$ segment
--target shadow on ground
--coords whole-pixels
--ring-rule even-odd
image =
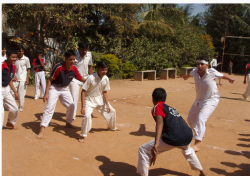
[[[140,127],[138,131],[134,132],[130,132],[131,135],[140,136],[144,136],[155,137],[155,132],[146,131],[146,127],[145,124],[140,124]]]
[[[104,176],[110,176],[111,173],[112,175],[113,176],[138,176],[140,175],[136,173],[136,167],[132,165],[123,162],[119,162],[111,161],[108,157],[104,156],[96,156],[96,160],[97,160],[103,163],[99,166],[100,171],[102,172]],[[164,175],[189,176],[188,174],[183,173],[166,169],[160,168],[156,169],[153,169],[149,170],[149,175],[156,176]]]
[[[245,99],[241,98],[234,98],[224,97],[220,97],[220,98],[232,100],[244,101],[245,102],[250,102],[250,101],[246,101]]]

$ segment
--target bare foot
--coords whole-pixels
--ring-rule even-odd
[[[93,118],[97,118],[97,116],[95,116],[92,112],[91,117]]]
[[[40,129],[38,136],[37,134],[37,139],[42,139],[43,138],[43,134],[45,129],[45,127],[41,126]]]
[[[195,152],[198,152],[200,150],[198,146],[195,145],[191,147],[193,148]]]
[[[12,130],[17,130],[19,128],[17,128],[12,124],[9,122],[7,122],[6,125],[8,127],[14,129]]]
[[[81,143],[84,143],[85,142],[85,138],[81,136],[79,136],[79,140],[77,140]]]
[[[66,127],[75,129],[78,128],[70,123],[66,122]]]
[[[202,171],[204,170],[200,171],[200,175],[198,176],[206,176],[204,172]]]

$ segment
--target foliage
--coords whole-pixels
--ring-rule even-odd
[[[124,79],[129,78],[133,78],[134,74],[134,73],[137,69],[133,64],[129,62],[126,62],[122,64],[122,78],[126,78]]]
[[[111,54],[107,54],[105,55],[104,55],[100,57],[100,61],[105,61],[108,65],[108,71],[107,76],[111,78],[111,79],[116,78],[120,78],[121,76],[120,77],[120,72],[121,64],[122,64],[121,60],[116,57],[115,55]]]

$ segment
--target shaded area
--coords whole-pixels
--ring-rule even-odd
[[[34,99],[34,97],[34,96],[25,95],[25,98]],[[34,100],[34,101],[35,101],[36,100]]]
[[[245,121],[250,122],[250,120],[249,119],[245,119]]]
[[[116,176],[138,176],[140,175],[136,173],[136,167],[132,165],[123,162],[119,162],[111,161],[108,157],[100,155],[101,156],[96,156],[95,159],[103,163],[99,166],[100,171],[102,172],[104,176],[111,176],[109,175]],[[152,169],[149,171],[149,175],[156,176],[165,175],[169,175],[188,176],[190,175],[183,173],[166,169],[160,168],[156,168],[158,169]]]
[[[243,95],[242,93],[230,93],[232,94]]]
[[[246,101],[245,99],[241,98],[235,98],[223,97],[219,97],[221,98],[233,100],[243,101],[246,102],[250,102],[250,101]]]
[[[140,127],[138,131],[134,132],[130,132],[129,134],[137,136],[144,136],[155,137],[155,132],[146,131],[146,127],[145,124],[140,124]]]

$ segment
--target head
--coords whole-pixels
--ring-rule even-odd
[[[214,58],[217,59],[218,55],[216,54],[214,54]]]
[[[3,57],[6,53],[6,46],[4,45],[2,45],[2,55]]]
[[[101,78],[106,75],[106,74],[108,70],[108,66],[106,62],[104,61],[102,61],[98,63],[97,64],[96,68],[97,66],[97,72],[99,77]]]
[[[209,60],[208,56],[199,56],[197,59],[197,68],[199,73],[201,74],[205,74],[206,73],[206,69],[209,68]]]
[[[24,49],[23,45],[18,45],[17,48],[17,52],[18,58],[22,58],[24,54]]]
[[[73,50],[70,50],[66,51],[64,55],[65,57],[66,66],[72,66],[74,64],[75,60],[75,56],[76,56],[74,51]]]
[[[7,60],[8,65],[15,64],[15,63],[17,59],[17,52],[14,50],[9,50],[6,52]]]
[[[36,53],[37,57],[38,58],[42,58],[43,52],[41,49],[37,49]]]
[[[165,102],[167,97],[167,95],[166,91],[162,88],[158,88],[154,89],[154,90],[152,94],[152,100],[154,105],[156,105],[156,103],[160,101]]]
[[[88,46],[89,48],[88,43],[87,41],[80,41],[82,42],[78,43],[78,49],[79,53],[83,58],[85,56],[88,50]]]

